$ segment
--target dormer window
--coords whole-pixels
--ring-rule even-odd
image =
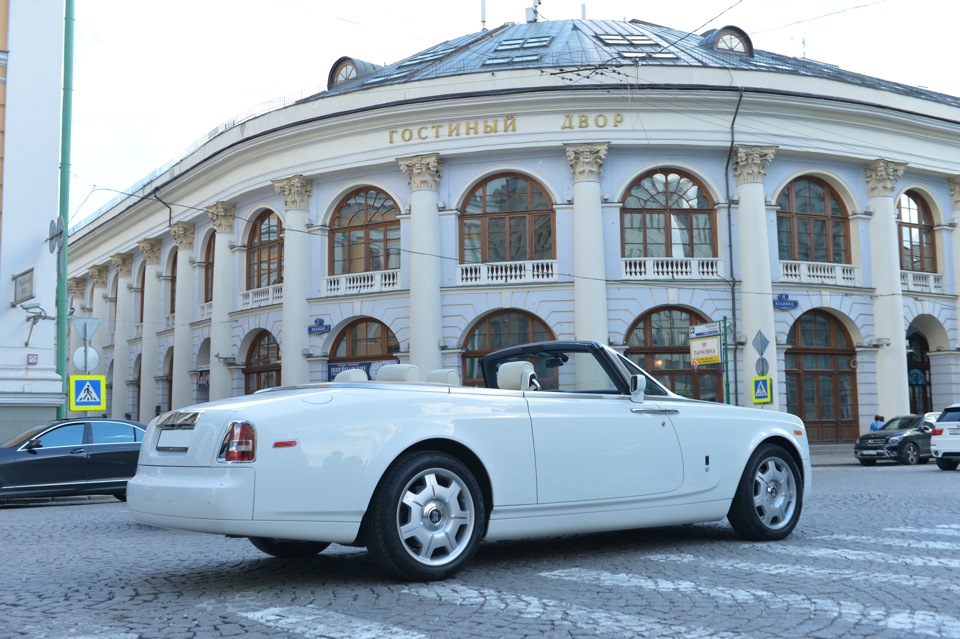
[[[727,26],[722,28],[709,31],[703,34],[699,46],[719,52],[728,53],[753,57],[754,51],[752,43],[748,35],[743,30],[733,26]]]
[[[352,61],[344,61],[336,67],[334,75],[334,84],[337,85],[353,79],[357,77],[357,70]]]
[[[719,39],[717,43],[717,49],[740,53],[746,53],[746,46],[740,37],[732,33],[724,33]]]

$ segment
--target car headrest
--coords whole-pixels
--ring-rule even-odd
[[[368,381],[369,379],[366,372],[361,369],[347,369],[337,373],[333,381],[336,382],[347,382]]]
[[[428,372],[424,381],[429,382],[460,386],[460,376],[457,370],[451,369],[436,369]]]
[[[419,369],[416,365],[410,364],[389,364],[383,366],[376,372],[376,381],[420,381],[420,376]]]
[[[530,362],[524,361],[517,361],[501,364],[497,373],[497,384],[500,389],[511,390],[519,390],[523,391],[534,390],[530,383],[531,376],[535,377],[534,367]]]

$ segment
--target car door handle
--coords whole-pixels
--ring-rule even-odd
[[[658,408],[654,409],[640,408],[631,408],[631,412],[637,414],[665,415],[672,415],[679,414],[679,411],[676,409],[668,409]]]
[[[77,455],[86,453],[84,448],[78,448],[76,449],[71,450],[70,454],[73,455]]]

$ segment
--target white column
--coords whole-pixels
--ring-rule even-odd
[[[439,181],[441,170],[441,158],[435,154],[399,159],[400,169],[408,176],[411,192],[409,279],[410,301],[410,362],[418,367],[424,376],[428,371],[444,367],[440,345],[442,337],[441,261],[439,202]]]
[[[191,322],[195,319],[196,300],[194,294],[194,270],[191,263],[194,248],[195,226],[189,223],[178,222],[171,227],[172,235],[178,246],[177,266],[175,295],[176,319],[174,327],[171,402],[170,409],[176,409],[191,403],[192,397],[192,379],[189,373],[193,362],[193,347]]]
[[[210,336],[210,354],[209,399],[214,400],[232,396],[232,377],[231,370],[217,359],[216,355],[223,357],[236,357],[232,350],[229,314],[234,305],[233,280],[233,258],[229,244],[233,238],[235,215],[235,207],[231,204],[220,202],[208,208],[209,215],[216,229],[214,253],[214,287],[211,313]]]
[[[272,181],[277,193],[284,196],[286,209],[283,236],[283,264],[282,333],[277,336],[279,343],[281,367],[281,380],[284,385],[308,383],[310,379],[309,367],[304,351],[309,344],[307,330],[310,320],[308,301],[310,276],[309,237],[306,224],[308,219],[308,203],[312,188],[312,182],[300,175],[285,179]]]
[[[143,292],[143,309],[142,328],[139,420],[145,423],[155,416],[158,402],[158,393],[156,377],[159,373],[159,339],[157,333],[165,328],[160,301],[160,265],[161,243],[160,239],[147,239],[138,243],[139,250],[144,253],[145,265]]]
[[[111,410],[111,417],[124,418],[130,411],[129,399],[127,391],[127,383],[133,378],[129,352],[129,341],[132,337],[134,324],[132,313],[132,295],[131,286],[132,264],[132,253],[119,253],[112,256],[111,259],[116,269],[117,284],[116,321],[114,332],[114,347]]]
[[[960,258],[960,229],[957,224],[960,220],[960,176],[955,176],[948,181],[952,198],[952,216],[948,222],[952,229],[952,257],[953,279],[953,289],[946,291],[956,296],[956,322],[957,340],[952,346],[956,349],[960,349],[960,294]],[[952,264],[948,260],[947,267]],[[947,280],[948,284],[950,280],[948,276]]]
[[[109,335],[110,331],[106,300],[107,292],[106,288],[108,276],[108,267],[104,265],[90,267],[89,273],[92,284],[92,309],[89,317],[100,320],[100,324],[89,340],[91,346],[98,352],[102,363],[104,360],[104,348],[109,342]]]
[[[606,279],[603,256],[605,252],[602,219],[602,196],[599,179],[601,168],[609,147],[609,143],[565,144],[566,155],[573,173],[573,236],[574,316],[575,338],[581,340],[592,340],[606,344],[609,339]]]
[[[771,399],[769,403],[756,405],[779,411],[779,383],[781,379],[778,363],[773,305],[771,266],[767,212],[763,181],[766,166],[774,159],[775,147],[735,147],[734,166],[739,200],[738,211],[738,234],[741,308],[739,330],[746,339],[742,360],[745,379],[740,391],[742,405],[753,406],[753,391],[752,378],[765,371],[770,377],[769,391]],[[755,343],[767,345],[761,354]]]
[[[880,345],[877,354],[877,391],[880,414],[887,416],[909,413],[909,394],[906,355],[906,340],[900,266],[900,252],[894,193],[896,183],[902,175],[906,165],[880,159],[866,165],[866,178],[869,194],[868,206],[874,211],[870,225],[870,240],[872,260],[872,277],[875,294],[873,306],[875,337]]]
[[[69,298],[67,306],[73,309],[73,317],[89,317],[83,309],[85,298],[86,277],[68,278],[68,292]],[[69,335],[69,344],[67,352],[67,356],[69,361],[67,375],[73,374],[75,370],[79,370],[83,366],[83,362],[76,363],[72,361],[73,355],[79,347],[83,345],[81,334],[72,324],[68,323]]]

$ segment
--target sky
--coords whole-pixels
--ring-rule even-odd
[[[75,0],[74,90],[71,153],[71,224],[87,217],[160,166],[181,157],[189,146],[232,117],[286,97],[302,97],[325,90],[328,71],[336,60],[345,55],[376,64],[390,64],[449,39],[512,22],[521,22],[536,0],[358,0],[341,4],[322,0],[166,0],[160,3],[131,0]],[[953,32],[960,16],[960,3],[938,0],[663,0],[542,0],[537,8],[541,20],[581,19],[638,19],[694,33],[733,24],[748,33],[757,49],[834,64],[847,70],[960,97],[960,83]]]

